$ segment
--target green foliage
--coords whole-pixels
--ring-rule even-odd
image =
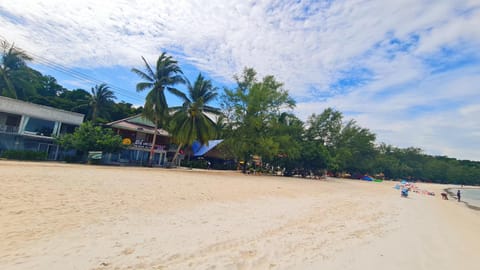
[[[173,114],[170,125],[170,130],[174,140],[179,145],[173,159],[174,163],[183,144],[190,146],[196,139],[202,144],[206,144],[217,135],[215,122],[206,114],[219,115],[221,111],[208,105],[217,98],[216,88],[212,84],[210,80],[206,80],[200,73],[193,85],[187,80],[186,81],[188,91],[187,95],[177,90],[172,90],[172,92],[183,101],[182,106],[172,107]]]
[[[248,160],[251,155],[259,155],[266,159],[272,159],[280,153],[281,149],[281,141],[285,141],[285,139],[275,135],[279,118],[287,110],[292,109],[295,105],[294,101],[283,88],[282,83],[277,82],[273,76],[266,76],[260,82],[256,78],[256,72],[250,68],[246,68],[241,76],[242,77],[234,76],[238,86],[234,89],[225,89],[225,93],[222,98],[222,104],[227,120],[226,143],[238,159]]]
[[[120,136],[114,134],[111,129],[105,129],[99,126],[95,126],[90,122],[86,122],[79,126],[73,134],[67,134],[62,136],[57,139],[58,144],[66,149],[73,149],[78,150],[83,152],[94,151],[101,151],[109,153],[114,153],[119,151],[123,149],[122,140]]]
[[[18,160],[41,161],[46,160],[47,158],[47,154],[46,152],[42,152],[13,150],[6,150],[4,151],[3,151],[1,156],[2,158]]]
[[[378,153],[372,167],[372,172],[382,172],[387,178],[400,179],[409,179],[439,183],[467,184],[468,185],[480,185],[480,162],[468,161],[464,161],[446,157],[438,156],[431,156],[423,154],[421,150],[417,148],[410,148],[400,149],[389,145],[381,144],[376,149]]]
[[[136,74],[144,80],[136,85],[137,92],[148,90],[149,91],[146,97],[143,113],[145,117],[157,125],[162,126],[168,126],[169,110],[165,95],[165,89],[172,92],[179,91],[173,88],[174,85],[184,83],[183,73],[179,66],[177,61],[170,56],[167,56],[164,51],[158,58],[154,70],[142,56],[145,66],[145,71],[134,68],[131,71]]]
[[[183,73],[178,65],[178,62],[164,52],[158,58],[155,69],[152,69],[144,57],[142,59],[145,65],[145,72],[135,68],[131,70],[145,81],[137,83],[136,87],[137,93],[148,89],[149,91],[146,97],[143,113],[144,116],[155,124],[154,134],[149,159],[149,164],[152,164],[154,149],[156,141],[157,130],[159,126],[166,128],[169,124],[169,109],[165,95],[165,90],[175,93],[178,92],[173,86],[180,83],[184,83]],[[177,151],[178,154],[180,146]]]
[[[275,138],[278,143],[278,154],[269,159],[264,157],[265,162],[290,169],[297,167],[302,167],[304,159],[303,154],[304,153],[303,146],[303,135],[304,131],[303,122],[291,113],[282,113],[277,119],[272,120],[271,131],[271,135]]]
[[[55,97],[62,94],[62,93],[67,90],[60,85],[59,85],[57,81],[54,77],[48,75],[44,76],[39,72],[35,71],[37,74],[38,82],[36,90],[36,94],[39,96],[44,97]]]
[[[122,101],[116,104],[113,99],[115,98],[112,91],[105,85],[98,85],[93,88],[94,93],[90,93],[86,90],[80,89],[69,90],[64,88],[58,84],[55,78],[48,75],[43,75],[37,71],[25,66],[22,74],[23,78],[16,78],[18,87],[14,95],[10,90],[5,89],[2,85],[6,85],[0,77],[0,95],[12,97],[38,104],[52,107],[64,110],[76,112],[86,115],[86,119],[95,120],[97,122],[109,122],[124,118],[141,113],[144,108],[133,108],[133,104]],[[20,88],[20,83],[24,83],[26,87]],[[9,74],[15,74],[10,72]]]
[[[103,84],[97,85],[91,89],[91,93],[88,98],[88,106],[90,107],[91,117],[91,121],[95,124],[97,120],[97,116],[103,116],[107,113],[106,108],[110,106],[115,98],[116,98],[114,94],[106,84],[102,83]]]
[[[376,154],[374,143],[376,136],[367,129],[359,127],[354,120],[351,120],[343,126],[339,137],[335,147],[335,160],[340,170],[344,171],[364,173],[370,171],[371,166]]]
[[[331,108],[327,108],[319,115],[314,114],[308,118],[307,123],[308,127],[305,132],[306,144],[304,159],[308,162],[322,166],[334,172],[343,171],[348,171],[354,173],[364,173],[368,171],[375,156],[376,152],[374,147],[375,135],[367,129],[359,127],[353,119],[344,124],[343,121],[343,116],[341,112],[336,111]],[[304,167],[311,168],[312,165]]]
[[[192,160],[182,160],[181,166],[185,167],[194,168],[204,169],[208,169],[209,168],[208,161],[204,159],[194,159]],[[235,170],[237,165],[233,162],[211,162],[210,167],[210,169],[219,170]]]
[[[208,161],[203,159],[196,159],[194,160],[183,160],[181,165],[185,167],[195,168],[206,169],[208,168]]]
[[[113,92],[104,84],[98,85],[92,88],[92,93],[81,89],[68,90],[61,86],[54,77],[47,75],[43,75],[38,71],[27,66],[27,62],[33,60],[28,54],[6,41],[0,43],[1,56],[0,61],[0,95],[14,98],[60,109],[77,112],[84,114],[90,119],[95,122],[109,122],[131,116],[142,112],[143,108],[133,108],[132,104],[123,102],[115,103]]]
[[[6,96],[19,99],[26,99],[26,97],[32,93],[33,89],[35,76],[31,69],[27,68],[26,62],[32,60],[30,56],[22,50],[9,43],[6,41],[1,41],[0,46],[2,51],[0,61],[0,95]]]
[[[319,141],[311,140],[306,140],[302,142],[301,165],[301,167],[305,169],[314,171],[315,170],[319,170],[328,168],[332,169],[332,163],[330,154],[328,150],[324,144]]]
[[[338,140],[340,139],[340,135],[342,128],[342,119],[343,117],[341,112],[336,111],[331,108],[327,108],[319,115],[313,114],[308,118],[307,123],[308,128],[306,131],[306,138],[309,140],[314,140],[319,142],[329,148],[332,148],[338,145]]]
[[[113,103],[110,110],[108,112],[108,116],[110,116],[109,120],[108,121],[118,120],[119,119],[123,119],[133,115],[136,115],[142,113],[143,108],[142,107],[136,108],[134,108],[132,104],[122,101],[118,103]]]
[[[67,109],[70,110],[81,113],[86,115],[86,119],[90,120],[94,123],[100,122],[103,123],[111,121],[110,112],[118,105],[114,103],[115,96],[112,90],[104,82],[103,84],[92,86],[90,93],[82,89],[78,89],[71,91],[62,91],[57,98],[53,98],[55,104],[49,105],[52,106],[60,107],[73,106]],[[51,98],[47,100],[52,100]]]
[[[225,139],[224,147],[235,154],[237,159],[249,161],[252,155],[260,155],[265,164],[303,173],[327,169],[334,172],[367,173],[382,173],[389,178],[405,178],[442,183],[471,184],[480,185],[480,162],[461,160],[445,157],[436,157],[423,154],[420,148],[402,149],[383,144],[374,147],[375,134],[357,125],[353,119],[344,123],[342,113],[328,107],[320,114],[314,114],[304,123],[289,112],[296,105],[283,86],[270,75],[258,81],[254,69],[246,68],[241,76],[235,76],[237,86],[233,89],[226,89],[222,99],[223,114],[213,123],[204,112],[217,114],[217,110],[208,105],[217,95],[211,83],[200,75],[192,86],[189,82],[187,96],[174,88],[176,84],[186,82],[176,60],[162,52],[153,69],[142,56],[145,65],[143,70],[132,69],[143,81],[137,84],[137,91],[148,91],[144,108],[134,108],[132,104],[124,102],[115,103],[113,92],[105,85],[96,85],[91,92],[81,89],[67,90],[58,83],[55,78],[41,73],[26,65],[32,58],[22,50],[5,41],[0,44],[0,95],[11,97],[39,104],[84,114],[95,122],[109,122],[142,113],[154,123],[170,130],[178,144],[190,144],[195,139],[205,142],[212,138]],[[107,152],[116,152],[122,148],[120,136],[86,122],[74,133],[57,139],[64,148],[75,149],[85,152],[99,150]],[[4,151],[3,156],[10,158],[34,160],[43,159],[44,153],[17,151]],[[176,112],[170,125],[169,109],[165,96],[165,89],[183,100],[182,106],[174,108]]]
[[[191,145],[196,139],[202,144],[206,144],[210,140],[214,138],[216,134],[215,129],[215,124],[211,118],[206,114],[218,115],[220,114],[219,110],[208,105],[215,100],[217,93],[210,80],[206,80],[200,73],[193,85],[187,80],[187,95],[181,92],[175,92],[176,96],[182,99],[183,103],[182,106],[172,107],[171,109],[174,113],[171,120],[171,131],[175,142],[184,145]]]

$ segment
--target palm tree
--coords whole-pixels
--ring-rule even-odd
[[[96,121],[97,116],[101,114],[106,105],[113,101],[116,97],[113,92],[105,83],[101,83],[103,84],[97,85],[93,88],[91,88],[91,93],[89,97],[89,101],[88,105],[91,107],[92,117],[92,122],[95,123]]]
[[[155,126],[149,160],[150,166],[152,163],[156,141],[157,130],[159,126],[166,126],[168,122],[168,106],[165,95],[165,91],[166,89],[172,92],[180,92],[173,87],[173,86],[180,83],[184,83],[184,80],[182,76],[183,73],[175,60],[171,56],[167,56],[164,51],[159,57],[157,61],[155,70],[153,70],[143,56],[141,57],[145,64],[145,72],[135,68],[131,70],[146,81],[140,82],[136,85],[137,93],[148,89],[149,91],[146,97],[143,114],[147,119],[153,122]]]
[[[178,148],[172,162],[175,162],[178,156],[179,150],[185,145],[191,145],[194,140],[198,140],[201,144],[208,144],[208,140],[215,138],[217,132],[215,128],[215,122],[206,114],[219,115],[220,111],[216,108],[207,105],[214,100],[218,95],[210,80],[206,80],[200,73],[193,85],[187,80],[186,80],[188,92],[188,96],[181,92],[175,90],[173,93],[184,101],[181,106],[171,108],[174,112],[172,119],[172,134],[175,140],[178,144]]]
[[[11,46],[7,41],[3,40],[0,43],[0,47],[2,48],[2,52],[0,64],[0,95],[9,96],[15,98],[17,98],[22,95],[23,88],[29,87],[25,79],[23,78],[26,73],[28,73],[28,69],[26,65],[26,61],[33,60],[27,53],[22,50],[18,48],[13,44]]]
[[[220,139],[224,137],[224,133],[227,126],[226,123],[226,119],[224,114],[220,114],[217,118],[214,128],[215,128],[215,139]]]

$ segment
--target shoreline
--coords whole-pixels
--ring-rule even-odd
[[[458,190],[459,188],[446,188],[443,190],[450,195],[450,197],[457,199],[456,193],[453,191],[454,189]],[[464,203],[467,207],[476,211],[480,211],[480,207],[478,206],[473,205],[463,200],[459,202],[461,202]],[[461,189],[471,189],[480,190],[480,188],[475,188],[469,187],[467,188],[460,188]]]

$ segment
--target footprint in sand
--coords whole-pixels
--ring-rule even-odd
[[[127,248],[123,250],[122,253],[124,255],[129,255],[133,253],[134,253],[135,249],[131,248]]]

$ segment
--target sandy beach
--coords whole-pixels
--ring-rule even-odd
[[[444,201],[438,196],[446,186],[423,184],[417,186],[437,193],[436,197],[413,193],[407,199],[401,198],[398,190],[393,189],[394,183],[387,181],[380,183],[339,179],[313,180],[279,177],[242,175],[241,173],[197,170],[118,167],[0,161],[0,269],[437,269],[478,269],[478,253],[480,249],[480,211],[475,211],[453,200]]]

